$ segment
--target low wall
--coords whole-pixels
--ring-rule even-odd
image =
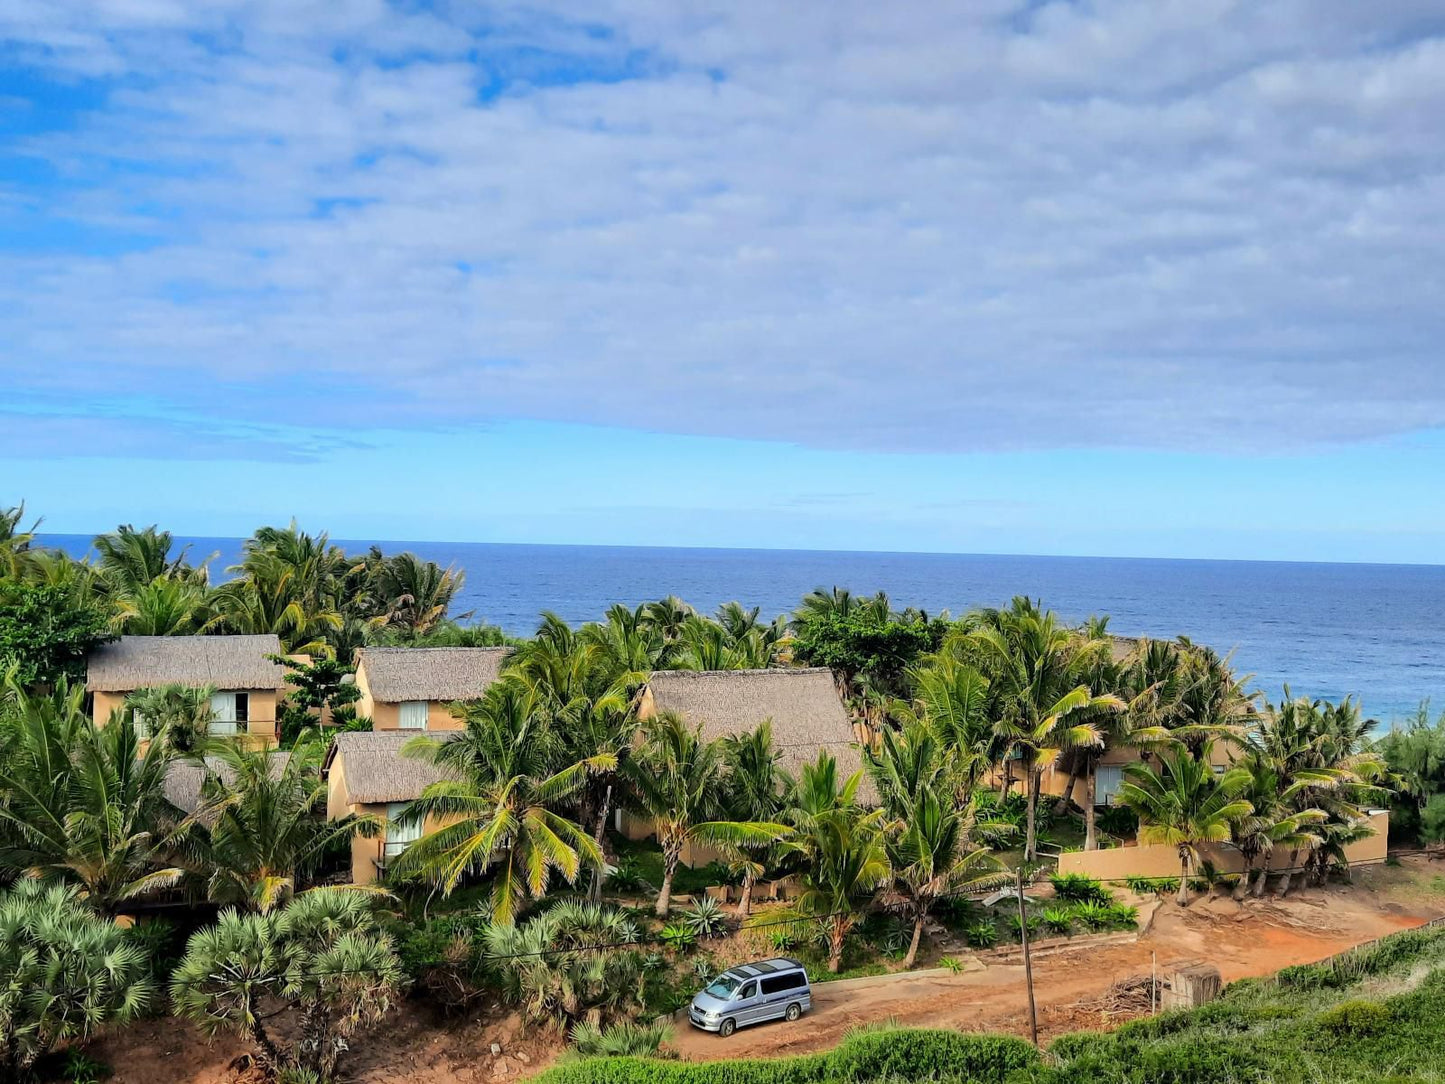
[[[1166,845],[1144,845],[1093,851],[1067,852],[1059,855],[1058,873],[1078,874],[1102,880],[1114,880],[1131,877],[1177,877],[1181,871],[1177,848]],[[1382,862],[1387,855],[1389,818],[1388,810],[1371,811],[1368,823],[1374,834],[1345,847],[1345,857],[1351,865]],[[1201,859],[1210,861],[1219,873],[1237,873],[1243,870],[1243,859],[1234,847],[1210,844],[1200,848]],[[1269,857],[1268,869],[1282,873],[1290,864],[1290,850],[1281,847]]]

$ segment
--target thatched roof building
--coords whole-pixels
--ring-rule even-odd
[[[283,688],[285,668],[266,657],[283,654],[279,638],[273,634],[261,635],[181,636],[124,636],[114,642],[97,647],[88,660],[87,689],[92,692],[125,692],[175,683],[192,687],[211,686],[224,690],[273,690]]]
[[[323,774],[331,781],[339,773],[344,783],[344,805],[372,805],[416,800],[428,784],[447,778],[444,772],[425,760],[402,755],[403,747],[418,736],[416,732],[415,731],[344,732],[337,734],[326,758]]]
[[[821,750],[832,754],[843,779],[864,766],[851,721],[830,670],[823,668],[776,668],[761,670],[717,671],[660,671],[653,674],[643,696],[641,715],[673,711],[700,728],[703,738],[708,741],[754,729],[769,719],[782,766],[796,777],[804,764],[815,762]],[[871,780],[865,780],[859,796],[873,795]]]
[[[366,690],[374,701],[388,703],[411,701],[452,701],[478,699],[498,677],[503,663],[510,649],[505,647],[373,648],[361,649],[357,654],[357,683]]]

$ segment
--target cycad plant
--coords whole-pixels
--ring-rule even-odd
[[[1159,758],[1157,766],[1139,763],[1125,766],[1125,780],[1118,793],[1119,800],[1137,813],[1140,822],[1139,841],[1143,844],[1162,844],[1176,847],[1179,856],[1181,872],[1177,901],[1181,907],[1189,904],[1188,887],[1191,865],[1198,860],[1198,848],[1204,843],[1229,841],[1234,823],[1254,812],[1250,802],[1241,797],[1250,782],[1249,773],[1236,767],[1217,777],[1209,761],[1207,744],[1202,750],[1203,759],[1197,759],[1184,749]]]
[[[249,1039],[261,1070],[273,1081],[289,1070],[299,1070],[327,1082],[335,1079],[340,1058],[364,1029],[382,1019],[395,1003],[404,975],[390,936],[378,929],[369,895],[334,889],[318,889],[295,898],[283,908],[263,915],[224,910],[217,923],[194,934],[170,984],[175,1014],[196,1022],[207,1036],[230,1031]],[[297,1012],[298,1027],[289,1045],[265,1026],[276,1002]]]
[[[0,1080],[7,1084],[29,1078],[37,1060],[64,1042],[84,1043],[106,1024],[126,1022],[145,1010],[154,993],[143,952],[127,940],[125,932],[83,905],[74,887],[21,879],[0,897]]]
[[[556,811],[557,804],[577,794],[589,772],[615,770],[617,757],[610,752],[565,764],[559,763],[559,741],[547,726],[547,713],[535,690],[516,674],[506,674],[489,688],[483,698],[465,709],[466,729],[450,741],[422,736],[407,744],[403,753],[434,762],[448,777],[432,784],[402,812],[403,823],[438,823],[438,828],[410,845],[393,865],[399,875],[417,874],[449,895],[468,875],[488,874],[494,879],[490,906],[497,922],[512,923],[525,900],[541,898],[554,871],[574,884],[583,868],[602,864],[601,847],[579,824]]]
[[[723,800],[724,764],[720,745],[702,741],[700,730],[689,727],[678,715],[664,712],[647,722],[643,746],[624,763],[624,773],[636,806],[652,821],[663,852],[663,881],[655,907],[658,917],[668,916],[672,885],[684,848],[690,843],[705,843],[728,849],[765,847],[788,833],[787,826],[777,822],[730,819]]]

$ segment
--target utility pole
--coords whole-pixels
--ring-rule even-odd
[[[1038,1048],[1038,1026],[1031,965],[1031,961],[1025,904],[1021,862],[1016,871],[1016,880],[1022,951],[1025,973],[1029,1011],[1031,1039],[1034,1046]]]

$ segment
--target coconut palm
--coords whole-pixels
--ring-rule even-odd
[[[1096,719],[1104,712],[1122,712],[1127,705],[1113,692],[1095,693],[1088,684],[1088,674],[1099,654],[1110,652],[1109,641],[1082,637],[1027,599],[1016,599],[1008,611],[985,611],[976,627],[955,636],[951,647],[964,658],[980,658],[994,698],[994,748],[1006,760],[1019,759],[1026,783],[1027,811],[1025,860],[1036,857],[1036,814],[1042,770],[1064,750],[1101,746],[1104,738]]]
[[[434,762],[449,778],[429,785],[401,814],[400,822],[414,825],[431,821],[442,826],[408,846],[393,866],[399,875],[417,874],[450,894],[468,875],[492,874],[492,916],[501,923],[512,922],[524,901],[541,897],[554,870],[573,884],[584,867],[602,864],[601,849],[583,827],[554,810],[557,804],[575,796],[591,772],[616,770],[616,755],[603,754],[559,766],[560,742],[547,726],[548,712],[532,687],[517,674],[505,674],[464,711],[466,729],[450,741],[421,735],[404,747],[404,754]]]
[[[724,766],[720,745],[702,741],[699,729],[692,729],[676,714],[662,713],[644,725],[645,740],[635,755],[624,762],[623,773],[638,808],[653,822],[663,853],[663,880],[654,910],[662,918],[669,913],[672,885],[683,850],[690,843],[705,843],[732,849],[767,846],[788,834],[786,826],[777,822],[729,820],[722,801]]]
[[[0,1061],[0,1080],[6,1084],[31,1079],[36,1062],[65,1042],[82,1045],[104,1025],[131,1021],[148,1007],[154,992],[144,955],[116,924],[104,920],[83,904],[73,886],[20,879],[0,896]]]
[[[464,585],[465,572],[450,566],[444,570],[434,562],[423,560],[407,552],[383,560],[374,570],[370,587],[379,611],[372,619],[374,625],[398,628],[413,636],[429,633],[445,618],[451,604]]]
[[[210,594],[205,587],[187,579],[160,576],[133,589],[111,594],[113,609],[112,628],[117,632],[128,635],[161,636],[188,635],[198,633],[210,619]]]
[[[164,740],[153,741],[142,753],[134,730],[117,715],[105,727],[95,728],[83,710],[83,688],[70,688],[63,681],[48,695],[29,694],[12,679],[6,688],[7,710],[0,714],[0,746],[6,751],[0,766],[0,853],[6,868],[39,877],[55,877],[78,885],[91,905],[106,914],[115,914],[128,901],[174,886],[186,870],[177,860],[188,849],[194,833],[165,795],[164,784],[170,753]]]
[[[766,720],[753,730],[722,738],[722,751],[727,770],[725,803],[729,815],[740,822],[781,823],[786,795],[790,782],[780,765],[781,754],[774,744],[771,720]],[[754,848],[730,848],[730,858],[736,870],[742,874],[741,894],[737,914],[745,918],[750,914],[753,885],[766,873],[765,852]]]
[[[137,735],[142,741],[155,737],[166,742],[178,753],[199,753],[207,743],[209,726],[213,719],[212,698],[216,691],[214,686],[190,686],[174,683],[134,691],[126,697],[125,706],[131,713]]]
[[[324,818],[328,784],[320,777],[325,744],[314,738],[303,738],[287,754],[233,743],[220,744],[206,763],[200,805],[193,819],[209,827],[207,896],[211,901],[266,913],[285,903],[296,893],[305,874],[313,868],[328,847],[357,833],[374,834],[383,826],[375,816],[353,814],[337,819]]]
[[[836,974],[840,969],[846,939],[859,922],[871,899],[890,876],[891,869],[884,845],[885,823],[883,809],[863,810],[839,794],[828,811],[800,818],[800,827],[790,843],[803,857],[802,890],[790,913],[802,920],[817,921],[828,946],[828,971]],[[853,791],[861,772],[850,779]]]
[[[1333,786],[1339,779],[1334,773],[1302,769],[1290,778],[1282,777],[1278,764],[1257,748],[1250,752],[1238,766],[1249,774],[1249,783],[1239,796],[1252,806],[1251,812],[1233,823],[1233,840],[1242,857],[1244,866],[1234,892],[1235,900],[1243,900],[1250,886],[1256,864],[1263,858],[1266,863],[1252,887],[1255,897],[1263,895],[1268,873],[1267,860],[1276,847],[1288,847],[1292,852],[1312,848],[1322,841],[1319,824],[1329,818],[1325,811],[1305,804],[1314,788]]]
[[[111,594],[118,597],[131,596],[158,579],[178,581],[203,590],[208,584],[207,562],[193,567],[188,560],[188,546],[173,558],[170,553],[174,540],[170,532],[159,530],[153,525],[138,530],[132,524],[120,525],[114,532],[97,535],[92,543],[97,555],[97,568],[102,580]]]
[[[1183,749],[1159,758],[1157,765],[1139,763],[1127,765],[1117,798],[1140,818],[1139,843],[1175,846],[1180,858],[1181,875],[1177,901],[1181,907],[1188,905],[1188,882],[1192,863],[1198,860],[1198,848],[1205,843],[1230,841],[1234,823],[1254,812],[1251,803],[1241,796],[1250,784],[1249,772],[1235,767],[1217,777],[1208,761],[1206,745],[1203,759],[1197,759]]]
[[[28,529],[21,525],[25,515],[25,507],[23,502],[18,505],[0,509],[0,578],[22,579],[29,568],[30,560],[34,555],[33,546],[36,532],[41,522],[37,518]]]
[[[830,590],[819,587],[803,597],[793,614],[791,623],[794,629],[816,621],[847,617],[854,614],[866,614],[881,622],[889,620],[892,615],[891,601],[882,590],[872,597],[854,596],[850,590],[835,586]]]
[[[948,783],[955,792],[957,804],[962,804],[992,759],[995,736],[990,718],[989,682],[978,670],[951,654],[941,653],[929,657],[910,671],[910,682],[915,692],[911,704],[894,705],[893,712],[906,728],[914,724],[924,726],[936,745],[946,752]]]

